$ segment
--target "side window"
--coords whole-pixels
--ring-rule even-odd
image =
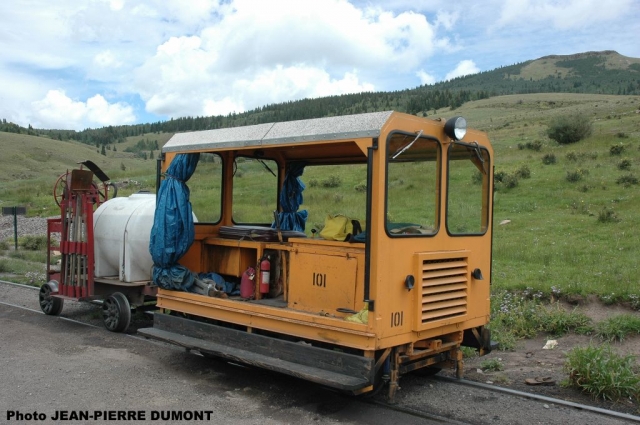
[[[273,211],[277,209],[278,183],[278,165],[274,160],[264,159],[256,159],[244,157],[239,157],[235,159],[233,179],[233,202],[232,215],[234,223],[243,224],[270,224],[274,221]]]
[[[386,212],[386,229],[388,234],[392,236],[398,235],[407,236],[432,235],[437,233],[439,225],[438,219],[440,184],[440,145],[436,140],[405,133],[393,133],[388,140],[387,151]]]
[[[363,228],[366,220],[366,196],[367,166],[366,162],[358,164],[322,165],[307,165],[301,178],[306,187],[302,194],[304,202],[299,209],[308,211],[307,225],[305,230],[307,234],[311,236],[311,229],[322,230],[327,216],[339,214],[344,215],[350,218],[359,220]]]
[[[211,153],[201,153],[198,164],[194,173],[187,183],[190,191],[190,199],[193,211],[199,223],[215,223],[219,221],[221,217],[222,181],[223,174],[221,156]]]
[[[488,228],[489,216],[489,183],[490,158],[487,150],[477,146],[459,143],[451,144],[449,149],[448,172],[447,217],[447,231],[453,235],[484,234]]]

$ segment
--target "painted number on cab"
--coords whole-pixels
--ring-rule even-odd
[[[399,327],[403,325],[403,317],[404,311],[399,311],[401,312],[392,312],[391,315],[391,327]]]
[[[326,274],[318,273],[313,273],[313,280],[312,284],[317,287],[326,288]]]

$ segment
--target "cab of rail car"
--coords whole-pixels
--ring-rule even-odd
[[[492,168],[493,149],[484,133],[467,129],[464,117],[430,120],[396,112],[383,112],[342,117],[335,117],[176,134],[163,148],[163,170],[180,154],[200,154],[196,170],[187,182],[194,214],[198,217],[194,242],[180,263],[196,273],[216,272],[230,283],[239,283],[246,269],[255,269],[253,296],[249,299],[233,295],[218,297],[161,289],[158,294],[158,307],[251,328],[370,351],[440,336],[462,343],[465,331],[481,328],[488,323],[491,268]],[[329,217],[345,216],[362,224],[361,237],[348,240],[328,240],[319,236]],[[303,228],[291,234],[275,225],[274,212],[304,216]],[[269,256],[271,284],[267,292],[259,290],[260,260]],[[305,189],[291,196],[287,192],[292,173]],[[245,236],[228,237],[224,230],[247,229]],[[286,202],[288,196],[300,197],[294,212]],[[270,236],[259,237],[259,228],[269,229]]]

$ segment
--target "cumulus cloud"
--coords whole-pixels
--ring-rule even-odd
[[[203,115],[213,110],[224,112],[224,107],[232,107],[238,112],[271,103],[295,99],[376,90],[375,79],[382,74],[413,75],[417,66],[432,53],[440,41],[424,15],[411,12],[394,13],[380,9],[360,9],[342,0],[257,2],[236,0],[216,24],[204,28],[199,34],[186,37],[173,37],[158,47],[155,54],[136,70],[135,84],[149,111],[164,116]]]
[[[98,94],[90,98],[86,102],[76,101],[70,98],[61,90],[50,90],[43,99],[32,102],[31,107],[34,120],[34,126],[38,128],[69,129],[81,130],[90,126],[87,124],[96,124],[100,126],[127,124],[134,122],[135,118],[132,107],[123,103],[110,103],[102,96]]]
[[[451,12],[443,10],[440,10],[437,14],[436,18],[436,22],[435,22],[437,26],[441,26],[447,30],[451,30],[459,19],[459,12],[455,11],[456,12]]]
[[[431,75],[427,73],[423,70],[422,69],[416,72],[416,76],[419,78],[422,85],[430,85],[434,84],[437,80],[436,77]]]
[[[480,70],[472,60],[464,60],[459,62],[455,69],[446,74],[445,80],[450,80],[454,78],[474,74],[480,72]]]
[[[543,23],[551,24],[555,28],[565,30],[573,28],[586,28],[598,23],[602,23],[622,17],[632,8],[637,7],[635,0],[610,0],[604,8],[601,0],[572,0],[550,1],[518,0],[505,1],[502,7],[496,24],[498,28],[509,26],[528,26]]]
[[[0,1],[3,24],[0,30],[0,116],[18,123],[69,128],[101,125],[118,117],[126,124],[135,114],[130,102],[141,99],[148,114],[137,108],[136,115],[148,121],[172,117],[227,114],[287,100],[373,90],[398,90],[451,78],[546,55],[612,49],[629,56],[638,56],[638,44],[629,34],[639,33],[640,13],[636,0],[611,0],[605,7],[597,0],[495,0],[477,1],[353,0],[191,0],[186,8],[184,0],[96,0],[81,2],[69,0],[32,0],[25,2]],[[469,60],[458,63],[460,56]]]

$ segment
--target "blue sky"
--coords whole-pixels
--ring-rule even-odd
[[[245,111],[263,105],[297,99],[366,91],[384,91],[411,88],[555,54],[563,55],[590,51],[615,50],[626,56],[640,58],[640,0],[561,0],[490,0],[480,1],[408,0],[139,0],[17,0],[0,2],[0,117],[24,126],[78,130],[112,125],[144,123],[186,116],[203,116]]]

